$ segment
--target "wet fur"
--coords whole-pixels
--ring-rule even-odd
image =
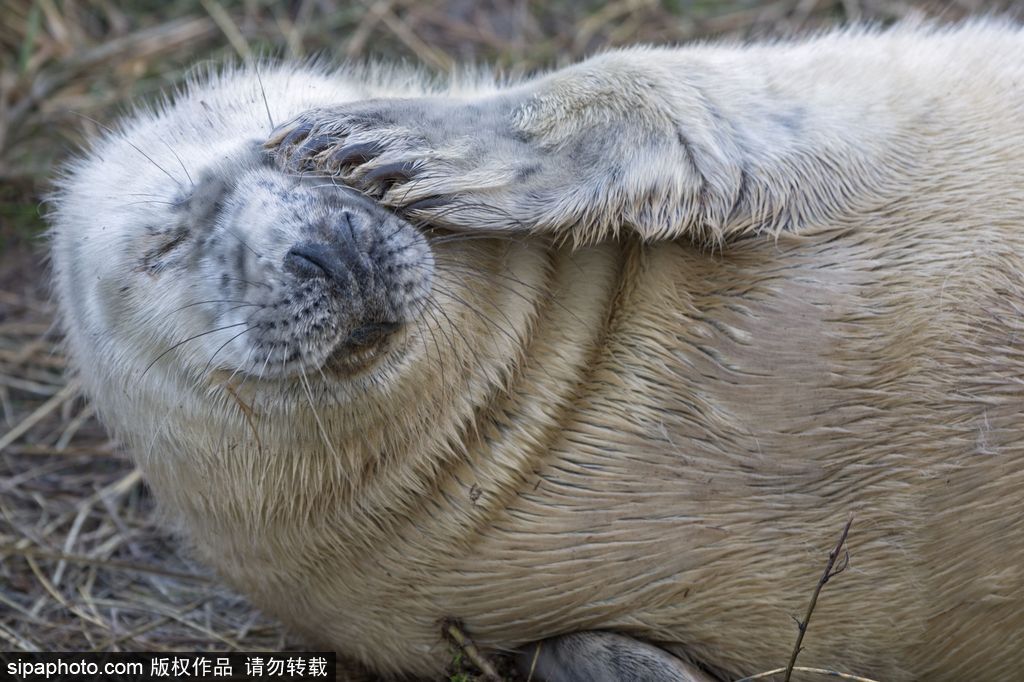
[[[515,118],[557,148],[585,128],[571,103],[598,93],[608,109],[646,63],[657,100],[683,72],[721,104],[714,119],[686,144],[656,142],[674,124],[629,108],[655,131],[651,147],[607,147],[623,174],[649,164],[648,184],[606,178],[603,159],[585,186],[557,153],[554,169],[510,174],[453,163],[435,167],[430,195],[455,196],[455,210],[407,213],[406,219],[505,229],[504,238],[426,235],[434,262],[430,302],[408,330],[408,353],[354,379],[316,372],[260,378],[207,361],[224,337],[171,353],[161,329],[182,331],[153,291],[182,291],[192,280],[186,270],[145,271],[145,225],[168,223],[186,181],[170,146],[195,177],[238,174],[234,153],[269,133],[259,83],[250,69],[194,85],[159,113],[139,115],[71,169],[56,204],[53,251],[70,349],[86,387],[204,559],[265,609],[379,673],[437,675],[449,660],[438,622],[457,617],[484,649],[507,650],[554,635],[599,629],[645,639],[727,678],[779,666],[793,645],[792,615],[800,613],[847,513],[855,512],[850,568],[822,594],[800,663],[890,680],[1002,679],[1014,676],[1023,664],[1024,600],[1023,432],[1024,302],[1024,38],[1016,27],[980,22],[949,31],[918,28],[831,34],[805,43],[617,53],[542,80],[543,106]],[[331,72],[296,67],[261,74],[275,121],[364,99],[393,97],[494,98],[502,91],[479,81],[430,90],[416,74]],[[413,198],[398,185],[369,187],[395,207]],[[533,177],[549,178],[550,195],[523,194]],[[614,111],[600,108],[596,119],[622,126]],[[492,163],[486,151],[454,159]],[[250,240],[270,228],[256,220]],[[126,142],[142,147],[164,174]],[[477,179],[493,189],[474,196]]]

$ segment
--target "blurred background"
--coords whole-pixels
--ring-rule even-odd
[[[92,417],[92,410],[65,381],[59,330],[53,328],[44,239],[47,187],[60,163],[134,103],[149,100],[181,81],[194,67],[263,53],[286,58],[379,59],[418,62],[442,74],[457,63],[485,63],[515,74],[566,63],[606,47],[636,43],[670,44],[709,38],[749,39],[793,35],[853,22],[884,24],[915,16],[950,21],[988,12],[1024,16],[1024,2],[876,0],[620,0],[608,3],[565,0],[137,0],[0,0],[0,650],[265,650],[294,647],[275,623],[217,584],[161,526],[144,483]],[[454,669],[452,680],[471,680]]]

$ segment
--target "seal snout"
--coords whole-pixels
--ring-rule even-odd
[[[343,324],[340,349],[342,353],[359,351],[381,345],[402,327],[402,322],[394,319],[396,311],[380,309],[373,303],[381,301],[380,290],[387,286],[374,275],[381,265],[342,229],[331,242],[320,241],[300,243],[292,247],[284,257],[283,268],[302,284],[319,283],[342,307],[344,311],[337,321]]]
[[[344,187],[294,179],[262,165],[230,186],[221,211],[207,229],[216,245],[198,253],[204,289],[196,295],[196,308],[222,299],[223,312],[207,323],[210,329],[223,329],[228,342],[223,351],[218,348],[225,340],[210,339],[212,350],[227,369],[241,368],[262,377],[290,377],[325,368],[336,379],[348,379],[393,364],[418,342],[414,327],[430,300],[434,270],[433,249],[422,231],[375,201]],[[218,277],[206,276],[207,269]]]
[[[287,246],[280,264],[285,286],[276,304],[287,319],[275,323],[269,333],[275,336],[284,335],[298,351],[303,365],[326,362],[326,366],[348,375],[356,367],[369,366],[394,351],[396,337],[403,338],[402,331],[419,312],[430,289],[432,258],[424,237],[410,225],[382,207],[360,196],[319,192],[312,195],[319,203],[319,215],[308,221],[292,235],[294,242]]]

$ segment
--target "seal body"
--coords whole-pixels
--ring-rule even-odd
[[[619,106],[631,89],[612,76],[661,53],[640,52],[502,90],[481,79],[431,89],[414,75],[380,70],[326,73],[303,67],[240,69],[192,84],[161,110],[136,116],[68,169],[55,203],[53,253],[69,348],[85,387],[203,559],[263,608],[381,674],[437,676],[449,659],[439,623],[457,618],[484,649],[505,650],[568,632],[611,631],[649,641],[724,678],[783,666],[805,606],[848,515],[850,565],[821,594],[799,663],[889,680],[1005,679],[1024,661],[1024,580],[1024,384],[1024,38],[1013,26],[976,24],[953,30],[914,29],[824,36],[809,44],[679,50],[717,74],[756,69],[766,80],[698,84],[706,109],[668,109],[699,122],[690,140],[661,141],[661,109]],[[386,150],[343,154],[369,164],[349,180],[398,214],[347,190],[325,171],[322,140],[306,151],[313,165],[280,164],[259,148],[273,125],[312,110],[311,120],[339,120],[345,103],[361,108],[357,132]],[[557,158],[562,169],[590,148],[574,144],[581,129],[576,112],[645,132],[651,148],[578,171],[563,192],[590,199],[554,205],[527,184]],[[536,139],[536,169],[472,165],[474,140],[493,140],[493,159]],[[656,170],[681,149],[692,162],[681,177],[668,188],[644,179],[644,154]],[[425,176],[403,188],[393,165],[412,149]],[[455,200],[449,210],[408,204],[439,193]],[[427,114],[455,102],[459,108],[431,123]],[[492,135],[509,120],[529,130]],[[318,248],[348,243],[327,257]]]

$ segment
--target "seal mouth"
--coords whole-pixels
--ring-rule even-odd
[[[326,370],[339,377],[348,378],[370,372],[378,366],[386,358],[396,353],[400,346],[398,336],[404,325],[398,322],[372,322],[357,328],[329,354],[323,366]]]

